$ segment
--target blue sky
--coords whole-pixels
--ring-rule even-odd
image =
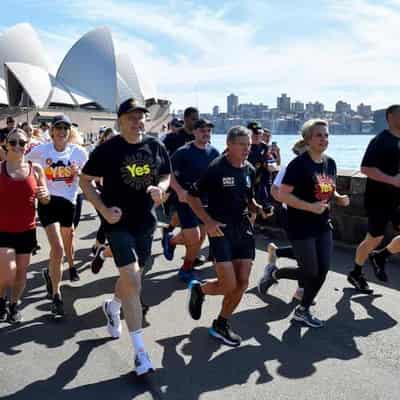
[[[291,97],[305,102],[320,100],[331,110],[338,99],[351,102],[353,106],[363,102],[378,108],[400,101],[398,72],[400,59],[398,40],[400,32],[400,0],[375,1],[369,0],[307,0],[293,0],[282,2],[278,0],[233,1],[192,1],[78,0],[2,0],[2,12],[0,16],[0,31],[20,22],[29,22],[37,30],[55,69],[69,49],[80,36],[99,25],[107,25],[112,29],[117,51],[129,53],[136,68],[153,81],[160,97],[171,99],[176,109],[191,105],[199,106],[202,111],[208,112],[215,103],[226,109],[226,95],[232,92],[238,94],[241,102],[263,103],[275,107],[277,95],[286,91]]]

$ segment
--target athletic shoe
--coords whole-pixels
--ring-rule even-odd
[[[385,260],[380,257],[377,251],[373,251],[369,256],[369,259],[372,265],[375,274],[377,278],[378,279],[383,282],[387,282],[388,281],[388,277],[385,271]]]
[[[102,245],[101,245],[96,248],[95,256],[93,260],[92,259],[91,268],[92,272],[95,274],[99,273],[99,272],[103,266],[105,260],[104,259],[104,251],[106,248],[106,246]]]
[[[356,273],[355,275],[353,271],[351,272],[350,272],[347,278],[348,282],[351,284],[358,290],[362,293],[368,294],[372,294],[374,292],[373,291],[369,286],[367,282],[362,274],[358,275]]]
[[[194,267],[203,265],[207,260],[205,256],[201,255],[199,255],[194,261],[193,265]]]
[[[324,326],[324,322],[316,318],[311,314],[309,309],[304,309],[301,307],[297,307],[294,313],[293,318],[294,320],[299,321],[304,323],[310,327],[315,328],[319,328]]]
[[[121,336],[122,328],[120,317],[120,312],[116,313],[111,313],[110,308],[110,306],[111,300],[105,300],[102,305],[102,309],[107,320],[107,329],[111,337],[115,338],[115,339],[120,337]]]
[[[173,259],[174,255],[175,248],[176,246],[171,245],[171,243],[170,242],[173,236],[173,235],[170,231],[163,236],[162,241],[163,253],[165,258],[170,261]]]
[[[17,303],[13,303],[9,305],[9,309],[8,322],[12,323],[20,323],[22,320],[22,316],[19,310],[18,309],[18,305]]]
[[[187,284],[189,284],[191,281],[198,280],[194,269],[184,270],[181,268],[178,273],[178,276],[180,280]]]
[[[65,315],[64,310],[63,302],[59,294],[56,294],[53,299],[53,301],[51,307],[51,311],[54,317],[62,317]]]
[[[47,294],[47,298],[52,299],[53,291],[51,279],[49,274],[49,270],[46,268],[44,269],[42,269],[42,276],[44,280],[46,288]]]
[[[70,267],[69,269],[69,273],[70,281],[73,282],[79,281],[80,279],[78,272],[76,268],[77,267]]]
[[[201,286],[199,281],[194,280],[189,283],[190,296],[189,301],[189,312],[191,316],[194,320],[199,320],[201,316],[202,309],[202,305],[204,301],[204,294],[201,289]]]
[[[7,300],[6,298],[0,298],[0,322],[4,322],[6,321],[8,317],[8,313]]]
[[[242,340],[240,336],[233,332],[230,327],[229,323],[224,324],[220,324],[215,320],[214,320],[211,328],[209,328],[209,335],[221,341],[225,344],[232,347],[236,347],[240,345]]]
[[[95,256],[97,251],[98,245],[97,247],[95,243],[91,248],[91,255]]]
[[[279,270],[276,266],[272,264],[268,264],[264,269],[264,273],[262,277],[258,283],[258,291],[260,295],[265,295],[273,284],[277,284],[279,282],[274,278],[273,277],[273,272]]]
[[[135,363],[135,371],[138,376],[151,372],[154,372],[154,368],[150,360],[148,353],[143,351],[144,352],[140,352],[136,355],[134,363]]]

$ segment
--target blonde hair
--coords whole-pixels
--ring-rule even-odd
[[[68,140],[68,142],[72,144],[83,145],[84,141],[80,133],[75,127],[71,126],[70,130],[70,134]]]
[[[328,123],[326,120],[320,119],[310,119],[304,123],[301,130],[301,134],[304,140],[306,140],[310,138],[312,133],[312,129],[317,126],[324,126],[328,127]]]
[[[307,144],[304,139],[299,139],[297,142],[296,141],[292,147],[292,151],[297,155],[301,154],[305,149],[307,145]]]

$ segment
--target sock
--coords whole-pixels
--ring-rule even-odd
[[[192,269],[193,267],[193,265],[194,261],[185,259],[183,264],[181,268],[181,270],[188,271]]]
[[[222,326],[226,326],[227,322],[227,319],[221,316],[218,316],[217,321],[216,321],[218,325]]]
[[[133,331],[129,333],[132,341],[132,344],[136,355],[137,354],[145,351],[143,340],[143,333],[142,329],[138,329],[140,330]]]
[[[377,252],[376,256],[381,259],[381,260],[386,261],[387,258],[393,254],[388,250],[385,246],[385,248]]]
[[[115,295],[109,304],[109,308],[111,313],[114,314],[120,313],[121,306],[121,302]]]
[[[353,271],[354,275],[357,275],[358,276],[362,274],[362,266],[361,266],[356,263],[354,263],[354,267]]]

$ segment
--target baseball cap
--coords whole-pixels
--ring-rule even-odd
[[[170,123],[171,126],[176,127],[176,128],[183,127],[184,123],[181,119],[175,118],[173,118]]]
[[[66,115],[62,114],[54,117],[52,123],[53,126],[56,126],[60,124],[64,124],[68,126],[69,127],[71,127],[72,124],[70,118]]]
[[[124,114],[129,113],[135,110],[140,110],[146,113],[148,113],[149,112],[145,105],[137,100],[132,98],[129,98],[129,99],[121,103],[118,109],[117,115],[119,117]]]
[[[199,119],[195,122],[194,127],[194,129],[203,128],[205,127],[214,128],[214,124],[210,121],[206,119]]]
[[[263,128],[262,127],[258,122],[254,121],[250,122],[249,122],[247,126],[247,129],[254,130],[258,130],[262,131]]]

